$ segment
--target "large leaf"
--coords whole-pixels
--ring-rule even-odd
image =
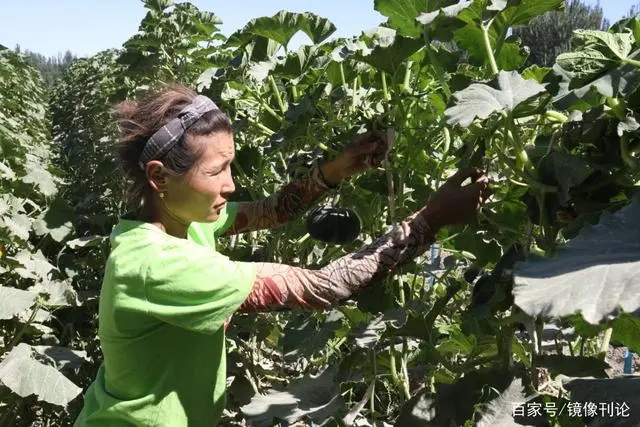
[[[41,282],[29,288],[29,291],[44,295],[43,302],[48,307],[56,307],[75,306],[79,305],[76,291],[69,282],[56,280],[57,281],[49,281]]]
[[[406,324],[407,320],[407,312],[401,308],[398,308],[389,310],[373,319],[369,322],[358,326],[351,331],[351,336],[355,338],[356,345],[359,347],[368,348],[373,348],[377,344],[381,337],[390,327],[397,329]]]
[[[451,5],[457,3],[457,0],[434,0],[430,1],[418,0],[374,0],[374,9],[388,18],[388,26],[409,37],[418,38],[421,36],[421,29],[416,18],[424,13],[432,12]]]
[[[486,406],[479,411],[484,422],[481,426],[513,426],[517,425],[513,418],[513,409],[515,404],[522,404],[530,400],[534,396],[524,397],[521,381],[506,373],[495,370],[470,371],[454,384],[436,384],[436,393],[420,392],[409,400],[402,408],[396,424],[397,427],[411,426],[420,427],[433,427],[455,425],[463,425],[474,416],[478,403],[483,402]],[[516,419],[520,423],[526,421],[528,425],[544,425],[544,417],[531,418],[519,417]]]
[[[517,26],[524,25],[533,19],[546,13],[555,10],[562,10],[565,5],[564,0],[511,0],[505,3],[503,10],[496,19],[493,25],[497,25],[501,29]]]
[[[10,319],[30,308],[35,302],[37,297],[37,293],[18,289],[10,287],[0,286],[0,319]]]
[[[271,427],[276,420],[285,421],[290,424],[294,423],[304,418],[308,418],[320,424],[337,414],[345,405],[340,393],[339,385],[334,382],[335,366],[324,371],[316,377],[308,377],[294,381],[283,391],[269,390],[263,395],[255,395],[249,404],[241,407],[242,412],[253,427]]]
[[[488,29],[489,40],[499,69],[504,70],[519,70],[529,54],[514,41],[509,41],[508,34],[513,27],[526,24],[532,19],[549,11],[562,9],[565,0],[493,0],[487,9],[482,9],[482,2],[476,1],[471,7],[464,9],[457,17],[467,24],[463,27],[454,31],[454,36],[457,44],[469,53],[469,60],[472,65],[489,66],[489,60],[484,39],[483,25],[491,18],[491,24]]]
[[[27,174],[22,179],[22,181],[28,184],[36,185],[39,189],[41,194],[48,197],[55,195],[57,192],[56,182],[53,175],[40,163],[37,162],[36,159],[29,159],[26,164]]]
[[[54,368],[43,364],[33,358],[32,349],[29,345],[22,343],[13,349],[0,364],[0,382],[22,398],[34,395],[40,400],[55,405],[65,407],[83,391]]]
[[[627,312],[635,312],[640,306],[640,228],[637,223],[640,216],[640,195],[636,195],[629,205],[614,214],[604,213],[599,224],[586,227],[578,236],[558,251],[557,255],[552,258],[533,257],[528,261],[516,264],[514,292],[516,305],[531,316],[543,315],[560,317],[580,312],[585,320],[591,323],[597,323],[620,307]]]
[[[451,125],[459,125],[466,128],[470,126],[476,118],[485,119],[497,112],[503,112],[511,114],[516,118],[522,114],[529,115],[532,109],[537,109],[536,103],[545,92],[545,88],[534,80],[525,80],[516,71],[511,72],[501,72],[491,81],[487,83],[475,83],[463,90],[452,94],[455,100],[454,105],[445,111],[447,122]]]
[[[74,216],[74,212],[68,202],[61,198],[56,198],[53,202],[44,216],[44,220],[46,223],[50,235],[55,241],[60,242],[64,240],[73,230],[72,220]]]
[[[628,347],[634,352],[639,353],[640,351],[640,317],[625,313],[624,313],[612,322],[613,332],[611,338],[612,342],[618,342]]]
[[[588,426],[623,426],[628,427],[640,425],[640,411],[636,410],[640,407],[640,377],[621,377],[612,379],[573,379],[566,382],[564,386],[571,394],[571,401],[567,406],[567,412],[573,412],[573,416],[583,416],[590,413]]]
[[[258,36],[275,41],[284,46],[287,46],[292,37],[297,33],[301,31],[308,35],[314,44],[319,44],[328,38],[336,29],[335,25],[328,20],[311,13],[295,13],[282,10],[271,17],[261,17],[250,21],[239,31],[233,34],[229,39],[227,43],[228,46],[241,46],[247,43],[254,36]]]
[[[554,150],[543,158],[540,163],[540,173],[548,184],[556,185],[560,188],[559,199],[561,204],[565,206],[570,197],[569,193],[571,189],[578,186],[586,180],[593,172],[593,168],[584,158],[570,154],[565,151],[558,150]]]
[[[40,250],[34,254],[24,250],[17,254],[12,258],[23,266],[15,269],[15,272],[25,279],[42,280],[48,279],[50,272],[56,268],[44,257],[44,256]]]
[[[435,21],[438,17],[445,18],[452,18],[458,16],[460,12],[469,7],[473,4],[473,0],[466,1],[462,1],[456,4],[442,8],[433,12],[425,13],[420,14],[417,18],[417,21],[423,25],[428,25]]]
[[[402,36],[396,31],[392,29],[384,27],[377,27],[363,33],[362,37],[356,40],[342,40],[333,50],[330,54],[331,59],[336,62],[340,63],[344,62],[347,58],[355,58],[370,65],[375,68],[385,71],[393,76],[400,67],[405,65],[405,60],[415,53],[423,47],[422,41]]]
[[[35,352],[53,362],[58,370],[67,369],[74,369],[80,367],[83,363],[87,361],[87,353],[84,351],[73,350],[69,348],[57,346],[49,346],[41,345],[31,347]]]
[[[595,357],[577,356],[569,356],[557,354],[543,354],[536,357],[536,362],[538,366],[547,368],[553,376],[560,374],[572,377],[587,377],[606,378],[607,375],[605,371],[611,367],[604,361]]]
[[[597,76],[592,80],[583,82],[583,86],[573,88],[575,85],[570,73],[564,70],[557,63],[552,70],[545,78],[545,83],[549,91],[554,94],[553,104],[557,107],[564,110],[570,110],[577,105],[581,105],[580,101],[587,100],[591,98],[598,98],[603,95],[609,97],[624,97],[630,95],[640,84],[640,72],[636,66],[628,64],[623,64]],[[586,108],[590,107],[587,103]]]
[[[501,427],[519,427],[523,425],[545,425],[544,417],[523,410],[535,396],[526,396],[524,390],[521,379],[514,379],[512,383],[500,394],[493,399],[488,403],[481,406],[479,410],[480,418],[477,424],[480,427],[500,426]],[[519,412],[517,408],[521,408]]]
[[[557,64],[572,74],[573,80],[570,86],[571,90],[581,86],[599,76],[603,73],[628,61],[634,41],[633,33],[614,33],[592,30],[575,30],[573,41],[577,48],[575,51],[564,53],[558,56]]]

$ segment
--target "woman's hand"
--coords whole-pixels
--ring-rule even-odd
[[[475,219],[481,206],[491,194],[488,187],[489,179],[482,170],[475,168],[468,168],[460,170],[446,181],[437,191],[424,209],[427,221],[431,227],[437,230],[445,226],[468,223]],[[467,178],[471,178],[471,183],[465,186],[461,185]]]
[[[344,151],[333,160],[322,165],[322,172],[328,184],[335,185],[344,179],[359,173],[369,168],[379,167],[386,156],[388,145],[383,133],[379,132],[367,132],[354,137],[351,144],[346,147]]]

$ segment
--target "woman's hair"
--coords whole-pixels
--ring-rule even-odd
[[[144,171],[139,164],[140,158],[148,139],[158,130],[178,115],[181,110],[192,102],[198,93],[180,84],[172,84],[147,94],[138,101],[125,101],[119,104],[116,110],[120,135],[118,145],[119,161],[128,182],[128,201],[139,208],[149,194],[150,188]],[[219,132],[232,133],[231,121],[221,110],[217,109],[203,114],[201,118],[187,129],[185,133],[169,152],[156,160],[160,160],[168,171],[177,176],[183,175],[192,168],[206,147],[193,144],[193,136],[206,135]]]

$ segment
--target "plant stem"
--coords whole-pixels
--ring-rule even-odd
[[[343,88],[346,88],[347,86],[344,70],[343,64],[341,63],[339,63],[340,75]]]
[[[612,328],[607,328],[609,329],[606,329],[603,335],[600,347],[600,353],[604,353],[606,354],[608,350],[611,337],[612,333]]]
[[[409,379],[408,368],[407,370],[408,352],[408,347],[407,338],[403,336],[403,351],[401,359],[401,368],[403,379],[403,389],[405,396],[407,400],[411,398]]]
[[[279,92],[278,87],[274,78],[273,75],[269,75],[268,78],[272,93],[276,99],[276,101],[282,113],[285,114],[287,110]]]
[[[425,29],[423,32],[423,37],[428,55],[429,61],[433,67],[436,76],[447,98],[450,98],[452,95],[451,91],[445,79],[444,72],[441,67],[439,62],[433,51],[430,40]],[[416,76],[416,79],[421,74],[421,68]]]
[[[494,75],[499,73],[499,70],[497,64],[491,44],[489,33],[489,27],[482,24],[482,30],[486,53],[490,63],[492,73]]]
[[[621,60],[623,63],[627,64],[640,68],[640,61],[632,59],[626,58],[625,58]]]
[[[356,108],[356,94],[358,86],[358,82],[357,78],[354,78],[352,85],[352,96],[351,111],[352,113],[355,112]]]
[[[15,345],[17,345],[20,339],[25,332],[29,325],[34,321],[37,314],[40,308],[40,304],[36,304],[36,306],[34,307],[30,317],[27,321],[16,334],[10,343],[2,349],[0,351],[0,356],[6,352],[10,351]]]
[[[370,401],[369,399],[372,424],[374,425],[376,424],[375,407],[375,384],[377,376],[377,362],[376,357],[377,357],[376,353],[372,348],[371,352],[372,364],[373,373],[373,377],[370,388],[371,388],[370,395]]]
[[[281,123],[283,122],[284,118],[280,115],[274,110],[265,102],[261,102],[261,106],[273,117]]]
[[[381,73],[381,75],[382,87],[384,96],[384,100],[389,101],[390,101],[391,98],[390,98],[386,80],[386,74],[383,70]]]
[[[261,123],[248,116],[240,111],[235,112],[240,116],[247,119],[249,123],[253,124],[254,125],[265,132],[268,136],[272,136],[275,132]]]

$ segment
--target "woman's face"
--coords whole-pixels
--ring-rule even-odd
[[[232,133],[220,132],[209,135],[193,137],[192,144],[197,147],[204,146],[203,151],[197,162],[183,177],[168,177],[166,193],[164,199],[166,206],[172,215],[177,217],[185,223],[196,222],[212,222],[218,219],[221,210],[227,201],[228,195],[233,192],[235,188],[231,174],[231,164],[235,155],[234,143]]]

